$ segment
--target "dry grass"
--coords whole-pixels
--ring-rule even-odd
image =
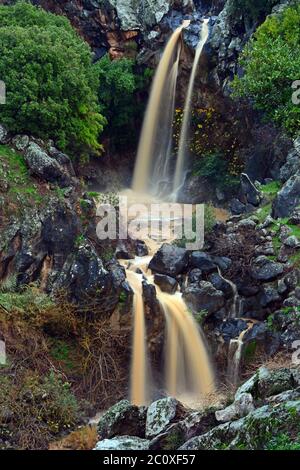
[[[71,434],[59,441],[52,442],[49,447],[49,450],[55,451],[70,450],[76,450],[83,451],[92,450],[95,446],[99,439],[97,432],[97,428],[95,425],[91,426],[89,425],[71,433]]]

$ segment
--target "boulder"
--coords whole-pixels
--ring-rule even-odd
[[[235,400],[239,399],[242,394],[249,393],[256,399],[260,399],[268,397],[296,388],[300,385],[300,372],[296,369],[292,369],[284,368],[271,370],[265,367],[261,367],[254,376],[253,376],[238,389],[235,395]]]
[[[186,416],[187,411],[179,401],[174,398],[168,397],[156,401],[150,405],[147,412],[146,427],[146,438],[153,438],[158,435],[166,431],[169,426],[176,421],[178,421]]]
[[[217,273],[213,273],[209,275],[208,279],[211,283],[217,290],[222,291],[227,299],[232,297],[233,295],[233,289],[232,285],[221,276]]]
[[[199,284],[202,279],[202,271],[199,269],[193,269],[189,272],[187,282],[188,280],[188,285],[193,284]]]
[[[248,393],[242,393],[234,402],[234,403],[223,410],[216,411],[215,415],[218,422],[224,423],[229,421],[233,421],[246,416],[255,409],[252,395]]]
[[[297,434],[300,421],[300,400],[294,400],[276,406],[266,405],[256,409],[243,418],[236,421],[231,421],[220,425],[214,428],[205,434],[193,438],[188,441],[179,448],[180,451],[211,450],[225,449],[230,450],[238,450],[242,449],[253,450],[257,450],[268,449],[270,442],[270,429],[273,437],[280,433],[290,435]]]
[[[234,339],[238,338],[243,331],[247,330],[248,326],[247,322],[243,320],[239,319],[228,319],[223,322],[220,325],[217,329],[218,333],[219,332],[223,339],[225,343],[229,343],[232,339]]]
[[[138,240],[137,239],[135,246],[135,252],[138,257],[141,257],[148,256],[149,252],[147,247],[144,241]]]
[[[68,187],[71,183],[70,175],[66,171],[55,159],[50,157],[37,143],[31,142],[27,148],[24,154],[24,159],[31,173],[45,181],[52,183],[55,183],[62,187]]]
[[[130,404],[128,400],[123,400],[113,406],[101,417],[97,428],[100,439],[109,439],[116,436],[135,436],[143,438],[145,437],[146,411],[146,407],[140,407]]]
[[[251,268],[252,277],[256,280],[264,282],[275,280],[279,276],[283,273],[284,270],[283,265],[272,260],[265,256],[260,256],[254,260],[252,264],[252,270]]]
[[[297,173],[290,178],[284,185],[277,195],[273,202],[272,215],[275,219],[289,217],[297,207],[300,203],[300,174]]]
[[[189,259],[189,255],[188,251],[183,248],[180,248],[174,245],[167,244],[163,244],[156,254],[154,256],[150,262],[149,267],[154,273],[165,274],[174,277],[184,272],[187,268]]]
[[[217,267],[213,259],[209,254],[202,252],[193,252],[191,255],[190,261],[190,265],[192,268],[196,268],[201,270],[202,272],[207,274],[212,272],[217,271]]]
[[[173,278],[169,276],[162,274],[155,274],[154,279],[155,284],[159,286],[162,291],[170,294],[174,294],[176,291],[178,286],[178,282]]]
[[[105,450],[114,451],[128,451],[132,450],[137,451],[144,450],[148,450],[150,441],[138,437],[126,436],[122,436],[118,437],[115,437],[111,439],[105,439],[97,443],[94,450],[99,451],[107,451]]]
[[[258,207],[262,199],[262,196],[260,192],[253,183],[250,179],[248,175],[242,172],[241,177],[241,197],[244,202],[252,205],[253,206]]]
[[[198,286],[193,284],[185,288],[183,295],[185,301],[190,308],[196,313],[205,310],[209,315],[215,313],[223,307],[225,303],[224,293],[222,291],[218,290],[209,282],[201,281]]]
[[[12,145],[19,151],[23,152],[28,146],[30,142],[30,139],[28,135],[16,135],[12,140]]]
[[[280,172],[280,180],[285,183],[288,180],[300,170],[300,137],[293,142],[293,147],[288,154],[286,159],[286,163],[281,167]]]

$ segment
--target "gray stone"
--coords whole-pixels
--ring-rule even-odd
[[[285,182],[294,175],[300,170],[300,137],[293,142],[293,147],[290,151],[287,156],[286,163],[281,167],[280,174],[280,178],[282,182]]]
[[[28,147],[30,140],[28,135],[16,135],[12,140],[12,145],[19,151],[26,151],[24,150]]]
[[[218,422],[224,423],[229,421],[233,421],[246,416],[255,409],[252,395],[248,393],[241,393],[234,403],[223,410],[216,411],[215,415]]]
[[[130,404],[126,399],[116,404],[103,414],[98,423],[98,434],[101,439],[109,439],[116,436],[124,436],[122,435],[130,436],[145,437],[146,409],[145,407],[140,407]]]
[[[185,288],[183,296],[185,301],[190,308],[196,313],[202,310],[206,310],[209,315],[216,312],[222,308],[225,303],[224,294],[222,291],[218,290],[209,282],[201,281],[198,286],[196,285],[191,285]]]
[[[202,252],[193,252],[191,255],[190,264],[192,268],[196,268],[207,274],[218,270],[215,263],[213,259],[209,254]]]
[[[3,125],[0,124],[0,144],[5,144],[7,143],[8,133],[6,129]]]
[[[176,291],[178,286],[178,282],[173,278],[169,276],[162,274],[155,274],[154,277],[154,282],[160,287],[163,292],[166,292],[170,294],[174,294]]]
[[[265,256],[260,256],[253,261],[252,266],[251,273],[252,271],[252,277],[256,280],[263,281],[270,281],[275,279],[283,273],[283,268],[282,264],[274,262]]]
[[[284,185],[277,195],[273,203],[272,216],[275,218],[284,218],[290,216],[293,212],[296,207],[300,204],[300,175],[297,173],[290,178]]]
[[[184,272],[188,265],[189,257],[189,253],[184,248],[180,248],[173,245],[167,244],[163,244],[161,247],[152,259],[149,264],[149,269],[156,273],[170,275],[168,276],[174,277]]]
[[[150,405],[147,412],[146,427],[146,438],[152,438],[164,432],[176,419],[178,420],[186,414],[184,409],[180,402],[179,402],[174,398],[169,397],[162,399],[156,401]]]
[[[299,247],[299,241],[297,237],[292,235],[285,239],[283,243],[284,243],[284,245],[290,248],[294,249]]]
[[[140,450],[148,450],[150,441],[138,437],[126,436],[122,436],[109,439],[105,439],[97,443],[94,450],[99,451],[104,451],[108,450],[117,451]]]

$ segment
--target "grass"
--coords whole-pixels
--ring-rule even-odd
[[[282,186],[280,182],[278,181],[273,181],[265,185],[261,185],[260,187],[260,191],[265,195],[269,197],[275,197],[277,193],[278,193]]]
[[[38,184],[34,182],[30,176],[24,160],[23,156],[4,145],[0,145],[0,181],[7,183],[8,187],[7,192],[4,192],[4,200],[2,205],[4,213],[7,215],[11,214],[12,212],[21,211],[24,206],[28,206],[30,207],[34,204],[39,205],[43,202],[43,197],[40,191]]]

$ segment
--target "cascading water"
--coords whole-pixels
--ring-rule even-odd
[[[203,23],[201,34],[201,38],[196,50],[194,62],[190,78],[189,83],[186,99],[184,110],[183,120],[180,137],[178,153],[175,173],[173,186],[173,190],[175,194],[180,188],[184,182],[185,164],[187,149],[188,138],[190,122],[191,122],[191,117],[192,97],[194,88],[195,80],[199,62],[201,55],[209,34],[208,19],[205,19]]]
[[[154,179],[154,174],[156,165],[167,170],[167,165],[170,149],[170,144],[174,111],[176,85],[178,72],[179,56],[178,50],[179,44],[179,40],[182,30],[190,24],[190,21],[185,21],[180,27],[175,30],[167,44],[156,73],[153,84],[141,134],[137,157],[133,179],[133,190],[139,193],[148,194],[154,186],[159,192],[158,181]],[[160,180],[168,176],[160,174]]]
[[[203,397],[213,392],[215,388],[213,370],[199,328],[192,315],[188,310],[180,292],[171,295],[163,292],[156,286],[157,298],[165,315],[167,328],[165,355],[165,388],[169,395],[179,398],[184,397],[193,398],[194,402],[200,402]],[[146,278],[148,283],[154,284],[154,277],[148,272],[147,265],[151,259],[146,258],[138,258],[127,266],[125,260],[123,263],[126,268],[128,280],[134,292],[134,322],[133,345],[131,377],[131,402],[137,405],[143,405],[147,403],[149,396],[149,381],[147,375],[147,360],[146,337],[142,284],[143,278]],[[139,275],[136,270],[143,273]]]

